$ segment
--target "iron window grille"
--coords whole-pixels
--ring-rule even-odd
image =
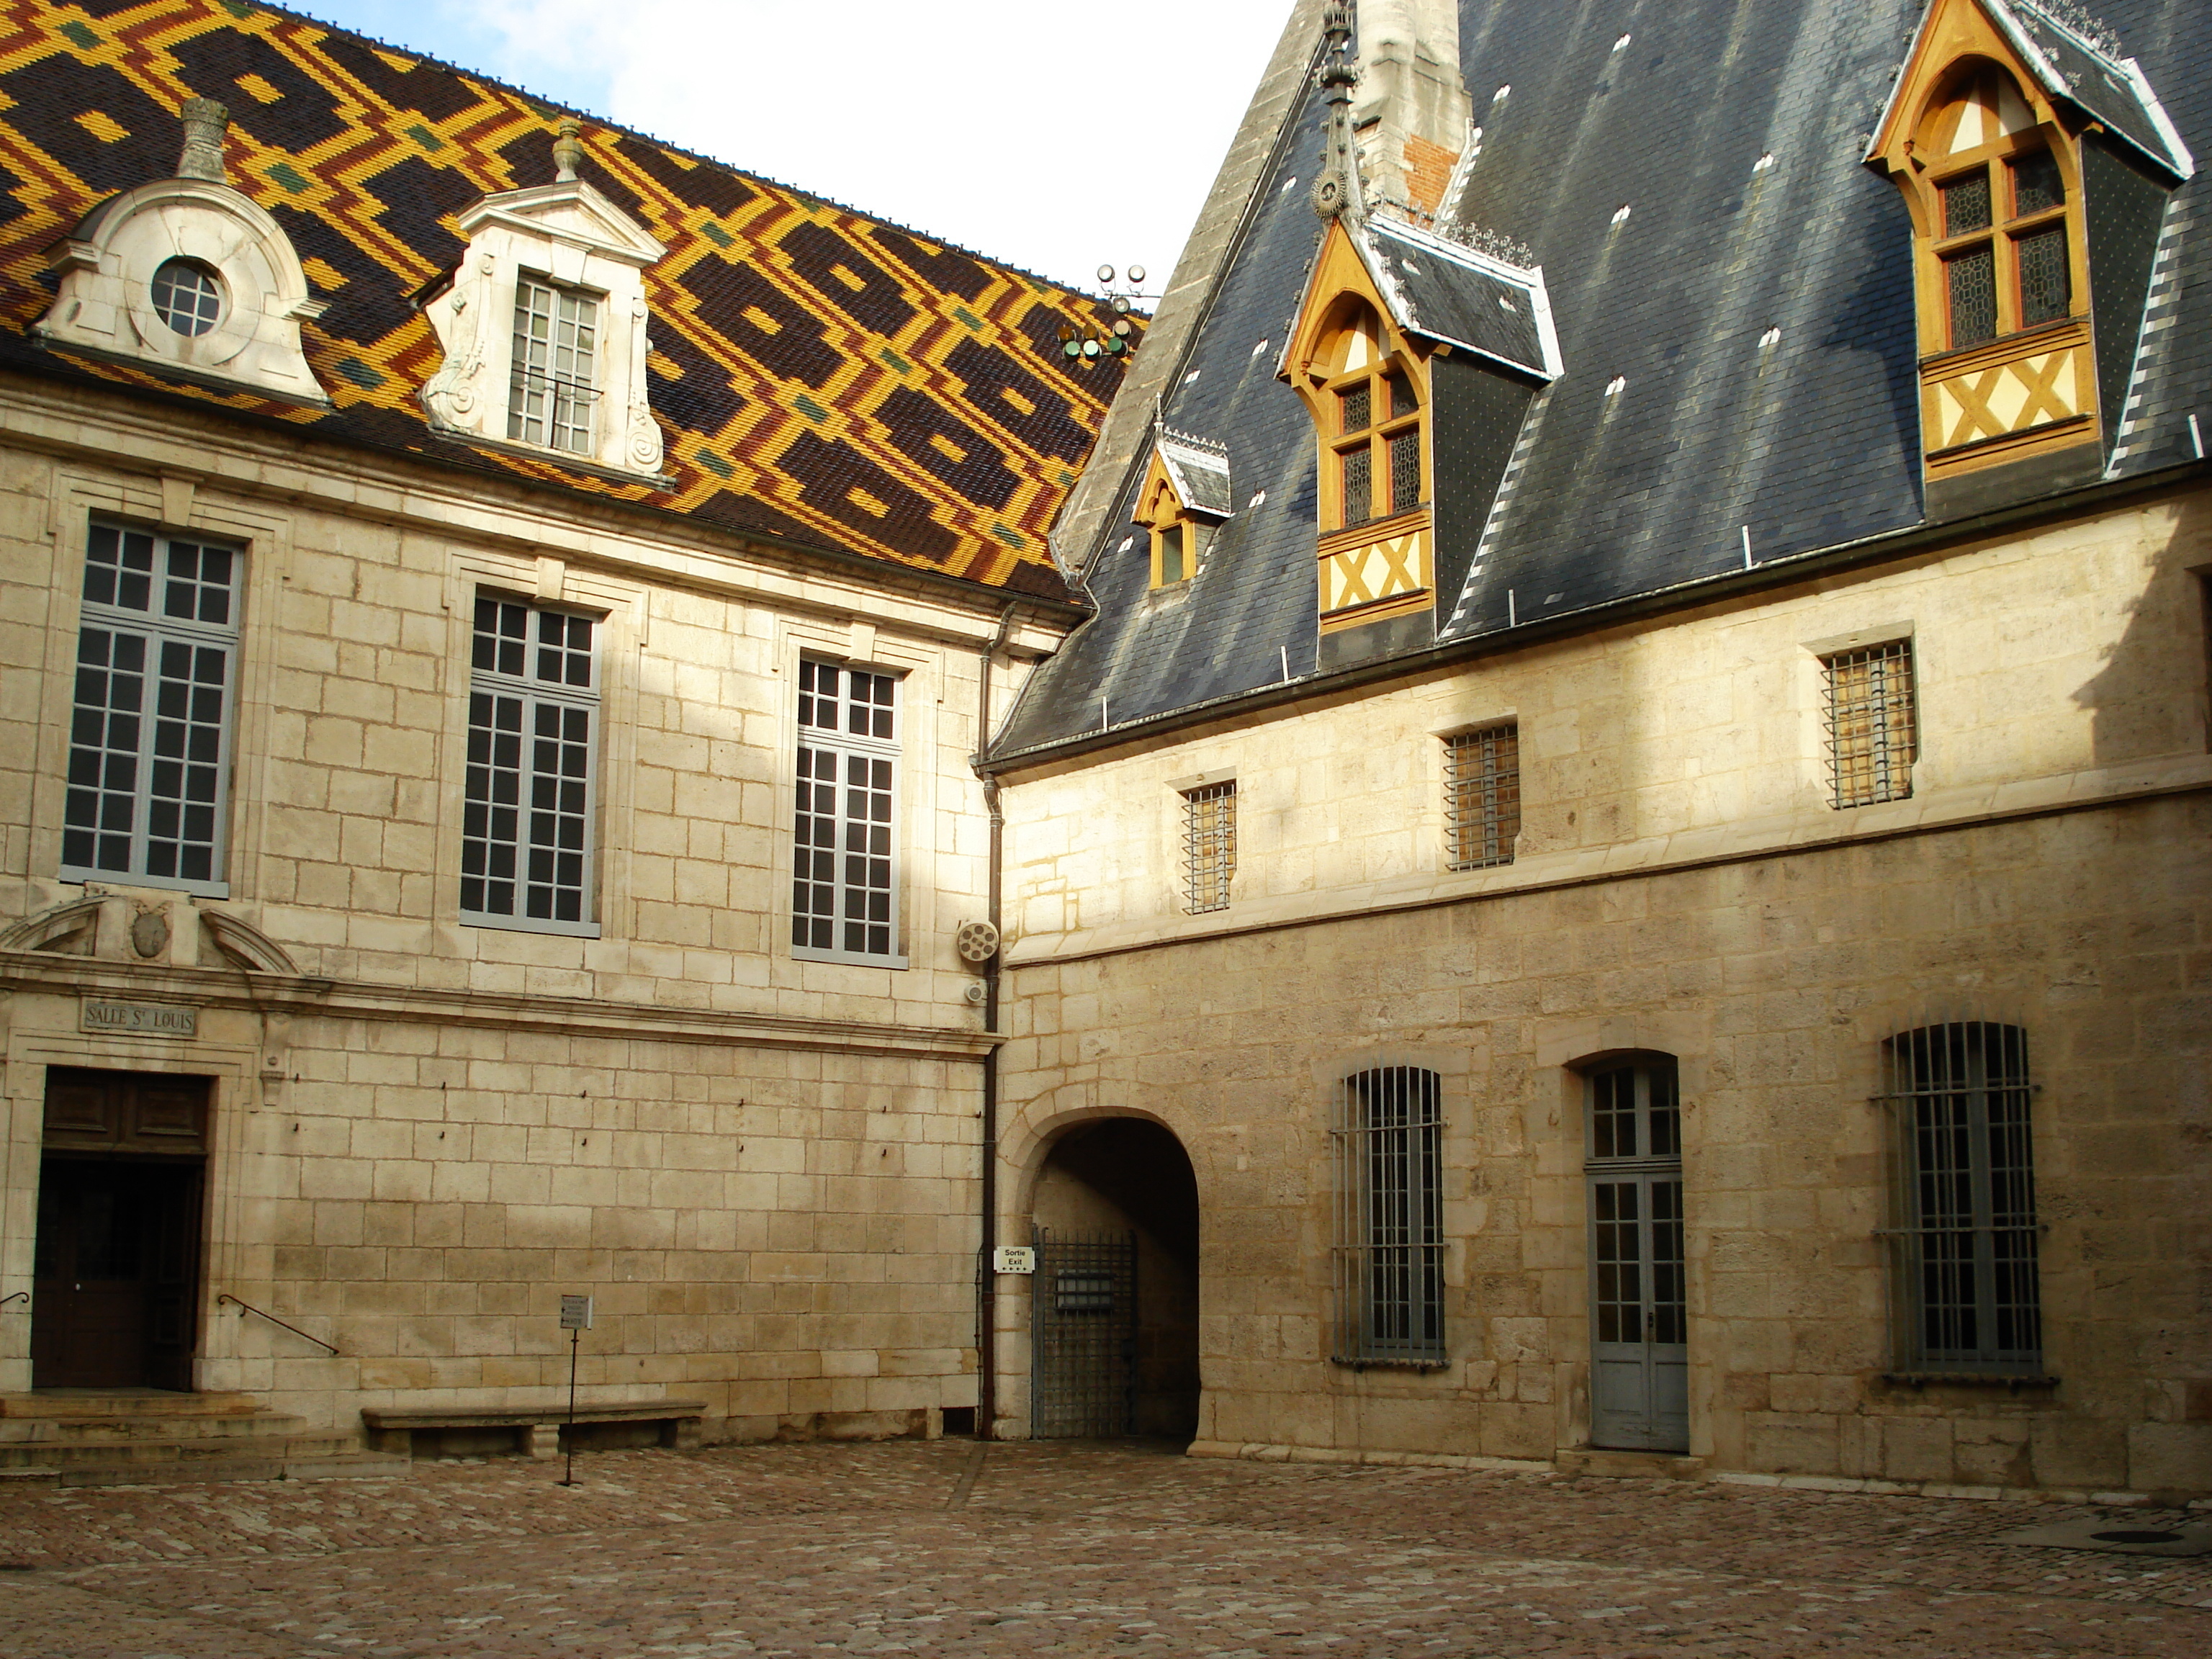
[[[1838,810],[1910,797],[1912,767],[1917,757],[1917,702],[1911,641],[1899,640],[1823,657],[1825,694],[1824,721],[1830,762],[1832,805]]]
[[[1937,1024],[1899,1034],[1884,1045],[1884,1091],[1878,1098],[1887,1117],[1893,1181],[1890,1224],[1883,1230],[1889,1256],[1893,1362],[1901,1373],[2038,1376],[2042,1369],[2039,1248],[2032,1146],[2032,1084],[2026,1034],[2021,1028],[1983,1019]]]
[[[1194,915],[1224,909],[1229,907],[1231,886],[1237,867],[1236,784],[1231,781],[1183,791],[1184,821],[1182,839],[1185,870],[1185,904],[1187,912]]]
[[[490,594],[477,599],[472,650],[459,909],[464,923],[533,931],[595,935],[592,890],[595,844],[597,731],[599,702],[592,618]]]
[[[60,866],[64,879],[118,877],[215,896],[225,896],[225,836],[243,559],[236,550],[96,522],[90,526],[83,584]]]
[[[1434,1368],[1445,1364],[1441,1176],[1441,1078],[1432,1071],[1406,1066],[1382,1066],[1352,1074],[1339,1085],[1333,1125],[1338,1193],[1333,1358],[1339,1364]]]
[[[1446,813],[1449,867],[1455,871],[1511,864],[1521,820],[1521,784],[1518,770],[1517,725],[1509,722],[1448,737],[1444,741],[1446,758]]]
[[[896,894],[898,877],[897,822],[898,719],[896,677],[809,659],[800,662],[795,794],[792,941],[795,951],[814,958],[899,966]]]
[[[592,417],[598,397],[595,383],[598,299],[524,275],[518,282],[512,363],[507,435],[510,439],[584,454],[592,453]]]

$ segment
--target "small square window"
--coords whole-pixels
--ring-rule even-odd
[[[1832,806],[1840,809],[1910,797],[1911,790],[1911,769],[1917,757],[1917,706],[1911,641],[1900,640],[1824,657],[1826,719],[1830,759]]]
[[[1518,773],[1517,725],[1508,721],[1445,738],[1448,856],[1450,869],[1466,870],[1512,863],[1521,819],[1521,786]]]

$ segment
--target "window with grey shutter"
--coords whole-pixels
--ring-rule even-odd
[[[487,592],[477,599],[472,651],[459,908],[464,922],[523,930],[597,935],[593,890],[598,686],[594,619]]]
[[[116,878],[219,896],[226,895],[225,839],[242,562],[238,550],[95,522],[88,532],[59,872],[64,879]]]

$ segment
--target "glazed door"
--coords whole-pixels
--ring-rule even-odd
[[[1593,1281],[1593,1426],[1595,1444],[1613,1448],[1686,1451],[1688,1446],[1686,1311],[1684,1299],[1683,1185],[1680,1177],[1642,1174],[1591,1178]]]
[[[1655,1055],[1600,1070],[1589,1076],[1586,1173],[1590,1231],[1593,1444],[1608,1448],[1686,1452],[1689,1444],[1684,1185],[1676,1070],[1671,1057]]]

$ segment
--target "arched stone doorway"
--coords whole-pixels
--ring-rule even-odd
[[[1040,1168],[1031,1205],[1040,1261],[1031,1284],[1031,1433],[1040,1438],[1128,1434],[1189,1441],[1196,1432],[1200,1401],[1197,1183],[1189,1158],[1173,1133],[1146,1119],[1116,1117],[1078,1123],[1053,1141]]]

